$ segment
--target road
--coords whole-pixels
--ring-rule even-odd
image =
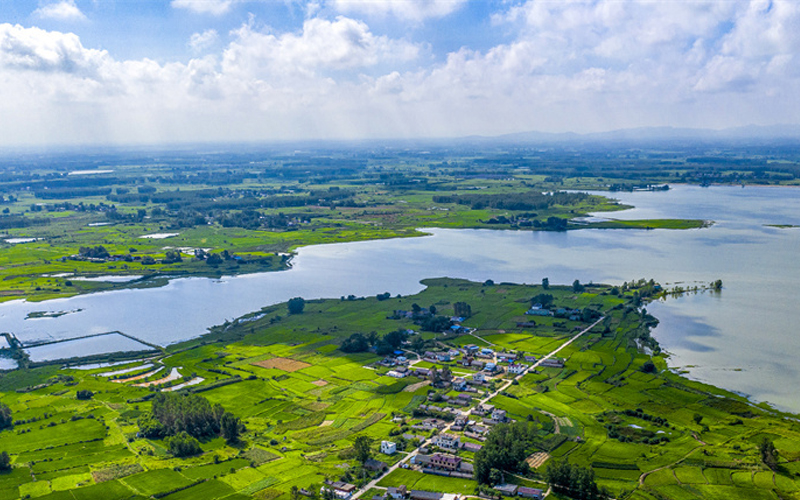
[[[559,352],[589,331],[598,324],[605,319],[605,315],[595,322],[575,335],[566,342],[545,356],[512,379],[509,380],[498,389],[479,402],[479,404],[484,404],[509,387],[514,381],[520,379],[531,370],[535,369],[544,361],[554,356]],[[426,439],[419,444],[417,448],[408,453],[405,457],[389,468],[386,473],[371,481],[353,494],[352,498],[358,498],[368,490],[377,487],[377,484],[382,478],[391,473],[406,463],[415,455],[419,452],[419,448],[426,444],[430,440]],[[445,433],[449,431],[454,422],[450,422],[440,433]],[[384,489],[382,487],[377,488]]]

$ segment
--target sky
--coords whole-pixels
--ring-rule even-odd
[[[714,128],[800,123],[800,0],[93,0],[0,0],[0,146],[111,144],[394,138],[439,138],[537,131],[586,133],[647,126]]]

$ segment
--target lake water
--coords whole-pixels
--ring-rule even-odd
[[[295,296],[307,298],[373,295],[384,292],[410,294],[421,290],[419,279],[442,276],[487,280],[538,283],[546,276],[553,283],[570,283],[574,280],[615,283],[650,277],[664,284],[680,282],[689,285],[723,279],[722,293],[691,295],[647,306],[662,321],[654,335],[671,355],[672,366],[689,367],[692,377],[800,412],[800,398],[792,389],[800,380],[793,353],[800,352],[800,339],[794,328],[800,318],[794,287],[800,280],[800,266],[795,265],[800,245],[800,228],[777,229],[766,224],[800,224],[800,189],[768,187],[709,187],[678,186],[667,192],[618,193],[613,195],[636,209],[610,214],[614,218],[694,218],[715,220],[710,228],[684,231],[652,230],[584,230],[559,233],[512,231],[433,229],[428,237],[323,245],[300,249],[290,271],[254,274],[213,280],[201,278],[176,279],[159,288],[114,291],[37,303],[16,301],[0,304],[0,325],[24,342],[71,337],[118,330],[153,343],[166,344],[201,335],[207,327]],[[30,310],[83,310],[56,318],[24,319]]]

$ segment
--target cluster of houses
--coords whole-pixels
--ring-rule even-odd
[[[404,484],[398,487],[389,487],[383,495],[372,496],[372,500],[459,500],[459,495],[432,492],[421,490],[408,490]],[[543,498],[543,490],[526,487],[521,487],[511,484],[501,484],[493,488],[499,493],[506,496],[518,496],[538,500]]]
[[[559,308],[553,310],[545,308],[541,303],[536,303],[524,314],[531,316],[551,316],[561,318],[567,318],[572,321],[581,321],[583,317],[581,309]]]

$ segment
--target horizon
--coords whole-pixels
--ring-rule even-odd
[[[0,108],[0,148],[146,145],[328,141],[452,140],[474,136],[491,138],[512,134],[599,134],[659,127],[722,131],[744,127],[799,126],[800,74],[792,62],[800,52],[800,5],[786,0],[666,2],[600,0],[570,3],[531,0],[472,2],[465,0],[295,0],[277,3],[258,0],[187,0],[126,2],[82,0],[9,0],[0,19]]]

